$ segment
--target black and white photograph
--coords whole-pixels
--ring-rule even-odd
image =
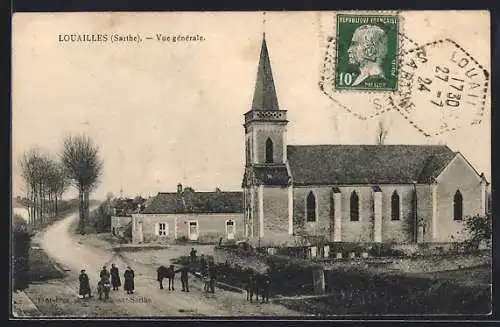
[[[491,80],[490,11],[354,11],[348,11],[146,12],[19,12],[12,15],[11,192],[11,320],[56,318],[95,319],[175,318],[288,319],[295,317],[334,319],[361,316],[488,316],[492,313]]]

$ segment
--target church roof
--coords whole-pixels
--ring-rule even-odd
[[[287,169],[285,165],[271,165],[267,164],[262,166],[254,165],[249,167],[245,170],[244,183],[252,181],[251,185],[252,184],[259,184],[277,186],[284,186],[288,185],[289,177]]]
[[[176,192],[166,193],[160,192],[142,212],[146,214],[188,214],[211,213],[241,213],[243,210],[243,192],[224,192],[220,191],[212,192],[198,192],[187,190],[182,192]]]
[[[278,101],[275,88],[267,46],[265,38],[263,38],[261,49],[256,82],[252,106],[252,110],[279,110]]]
[[[416,182],[421,183],[428,183],[439,174],[457,154],[446,146],[428,145],[308,145],[306,146],[287,146],[287,155],[293,179],[294,185],[349,184],[406,184]]]

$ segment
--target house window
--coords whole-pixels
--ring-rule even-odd
[[[306,202],[306,217],[308,222],[315,222],[317,217],[316,214],[317,214],[316,209],[316,200],[313,192],[311,191],[310,191],[307,197]]]
[[[266,142],[266,163],[273,163],[273,143],[271,139],[272,138],[268,138]]]
[[[456,220],[462,220],[463,218],[463,199],[460,191],[458,190],[457,190],[454,196],[453,205],[453,219]]]
[[[161,236],[167,236],[168,232],[168,225],[165,223],[159,223],[158,226],[158,235]]]
[[[116,235],[116,230],[114,226],[112,229],[112,235]]]
[[[400,220],[400,198],[396,190],[395,190],[392,195],[391,200],[391,220]]]
[[[350,220],[353,221],[359,221],[359,198],[356,192],[354,190],[351,194],[350,201]]]

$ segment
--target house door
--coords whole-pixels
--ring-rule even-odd
[[[229,240],[233,240],[235,237],[235,233],[234,222],[233,220],[230,220],[226,221],[226,229],[227,239]]]
[[[198,239],[199,233],[198,226],[198,222],[196,221],[191,221],[189,222],[189,226],[188,233],[189,239],[193,241]]]
[[[138,229],[137,234],[138,232],[138,237],[137,239],[139,243],[143,243],[143,225],[141,220],[138,225]]]

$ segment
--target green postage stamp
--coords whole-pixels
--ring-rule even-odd
[[[342,90],[393,91],[397,89],[398,61],[399,17],[395,15],[370,15],[338,14],[337,19],[337,39],[335,79],[335,89]]]

